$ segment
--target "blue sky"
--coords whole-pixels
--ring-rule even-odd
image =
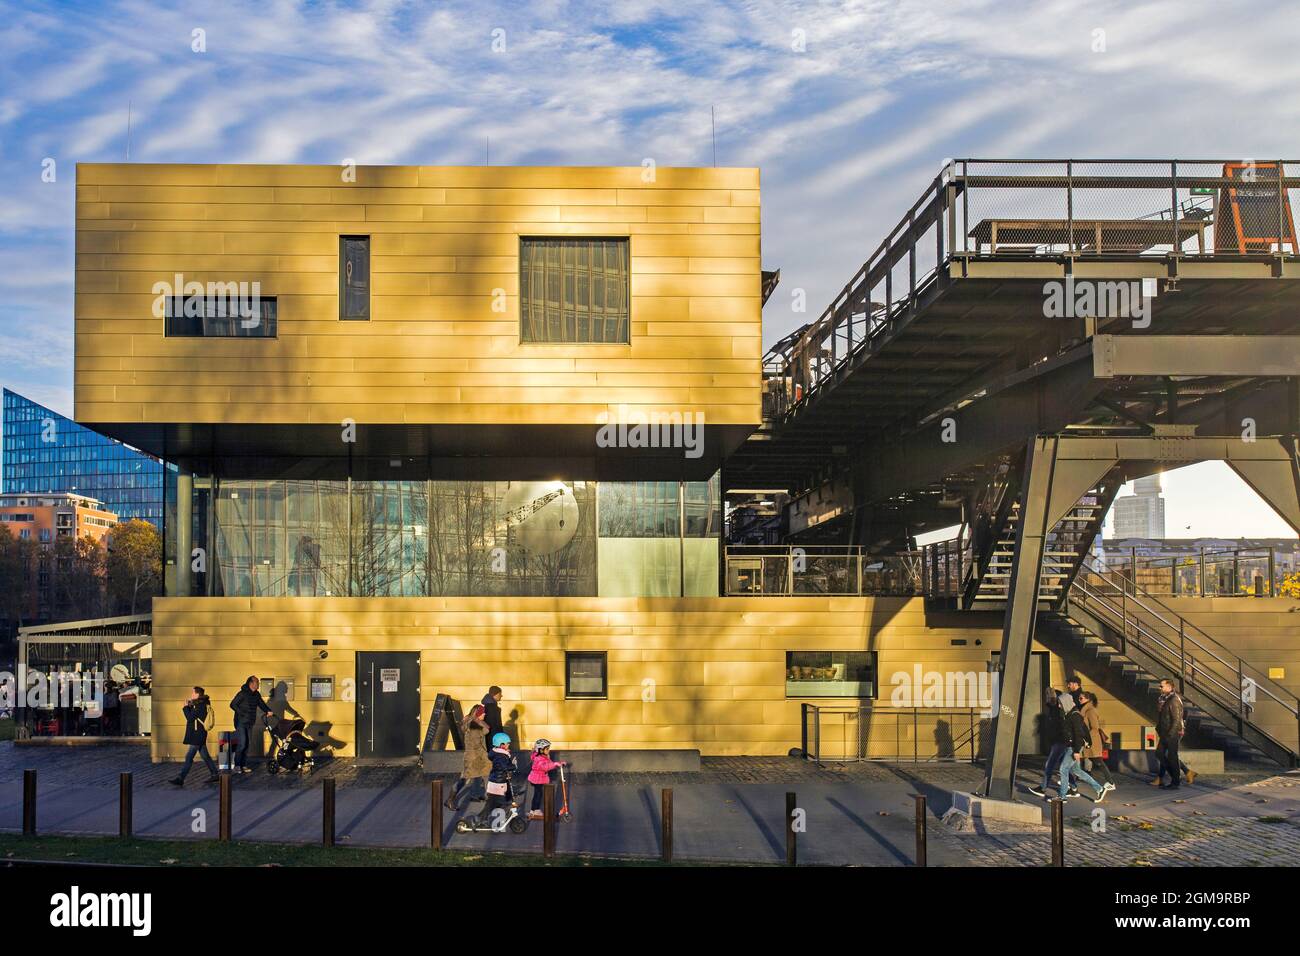
[[[661,166],[711,164],[710,105],[716,111],[718,164],[762,167],[764,267],[782,269],[782,286],[764,314],[769,343],[807,318],[791,312],[791,291],[805,289],[810,311],[819,311],[951,156],[1144,157],[1293,156],[1300,122],[1300,18],[1289,0],[1251,3],[1241,15],[1224,16],[1223,0],[999,0],[691,3],[625,0],[604,3],[532,2],[315,3],[227,0],[221,3],[0,3],[0,383],[71,414],[74,180],[77,161],[123,161],[131,103],[131,160],[155,162],[254,162],[458,164],[482,162],[489,138],[493,164],[638,165],[648,156]],[[1284,532],[1272,514],[1206,516],[1192,496],[1180,532],[1257,534]],[[1218,500],[1230,501],[1235,479],[1200,465]],[[42,162],[55,160],[56,181],[42,182]],[[195,30],[202,30],[206,50],[195,52]]]

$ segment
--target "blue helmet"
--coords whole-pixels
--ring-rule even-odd
[[[495,747],[509,745],[511,741],[509,735],[503,732],[499,732],[492,736],[491,744]]]

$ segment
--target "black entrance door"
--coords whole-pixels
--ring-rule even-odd
[[[419,687],[419,657],[417,652],[358,652],[356,718],[358,757],[375,757],[390,758],[411,756],[418,753],[420,718]]]

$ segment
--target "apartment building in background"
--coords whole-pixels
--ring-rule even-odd
[[[61,570],[53,554],[58,540],[87,538],[101,543],[118,520],[118,516],[99,501],[83,495],[63,493],[42,495],[14,494],[0,494],[0,523],[16,539],[30,541],[38,545],[35,570],[36,588],[30,592],[30,602],[24,613],[24,623],[30,624],[53,621],[59,617],[61,610],[57,587],[57,577]]]

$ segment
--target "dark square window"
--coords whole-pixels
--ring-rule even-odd
[[[340,320],[368,320],[370,316],[370,236],[341,236],[339,256],[339,298]]]
[[[211,296],[169,297],[165,303],[165,335],[169,337],[277,337],[278,307],[276,297],[258,296],[255,301],[245,302],[238,296]]]
[[[520,297],[521,341],[528,343],[593,343],[628,344],[630,340],[629,244],[626,238],[526,238],[521,240],[520,263]]]
[[[608,689],[607,652],[566,652],[565,657],[565,698],[606,698]]]

